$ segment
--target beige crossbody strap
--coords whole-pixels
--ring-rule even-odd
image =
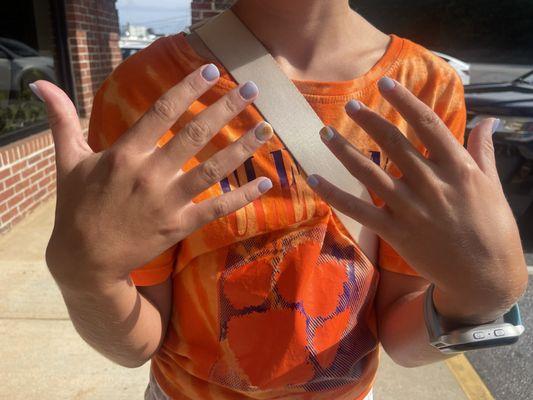
[[[306,174],[318,173],[347,192],[360,198],[370,201],[370,195],[364,186],[357,181],[352,176],[323,144],[318,133],[324,125],[307,101],[283,72],[270,54],[254,35],[250,32],[230,9],[200,26],[193,29],[239,84],[252,79],[260,89],[260,95],[254,104],[263,116],[273,127],[278,136]],[[377,251],[377,236],[356,221],[336,211],[338,217],[370,260],[375,264]]]

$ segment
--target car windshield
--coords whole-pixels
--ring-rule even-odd
[[[0,44],[19,57],[37,57],[40,55],[35,50],[21,42],[15,40],[4,38],[0,38]]]

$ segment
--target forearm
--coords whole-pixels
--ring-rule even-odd
[[[415,367],[446,359],[448,357],[430,345],[423,312],[423,307],[425,294],[424,290],[419,292],[410,293],[400,298],[390,305],[379,318],[379,334],[382,345],[389,356],[397,363],[406,367]]]
[[[426,290],[406,294],[395,301],[386,308],[379,317],[379,329],[380,339],[385,350],[396,363],[408,367],[414,367],[449,358],[430,345],[424,314],[424,305]],[[490,302],[479,300],[480,296],[474,297],[462,296],[458,293],[452,293],[436,288],[433,301],[437,312],[441,317],[441,322],[446,330],[452,330],[460,327],[483,324],[497,319],[502,315],[516,302],[523,292],[519,286],[507,291],[497,302]],[[470,294],[476,291],[468,290]]]
[[[105,289],[81,290],[59,285],[71,319],[76,329],[82,338],[96,350],[111,360],[125,367],[139,367],[149,360],[157,350],[162,340],[164,329],[163,319],[158,309],[142,296],[130,281],[121,281]]]

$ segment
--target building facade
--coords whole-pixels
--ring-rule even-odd
[[[64,89],[75,103],[82,118],[82,126],[86,129],[94,93],[105,78],[121,60],[119,45],[119,26],[115,0],[21,0],[3,4],[0,27],[0,234],[5,233],[43,201],[55,192],[56,179],[53,140],[47,125],[44,105],[28,90],[28,83],[41,79],[52,81]]]

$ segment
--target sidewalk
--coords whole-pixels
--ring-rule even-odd
[[[141,400],[147,383],[148,365],[134,370],[119,367],[106,360],[86,345],[73,329],[59,292],[48,271],[44,261],[44,253],[53,225],[55,199],[50,199],[37,209],[10,232],[0,238],[0,372],[0,399],[20,400],[24,399],[57,400],[63,399],[120,400]],[[382,361],[375,389],[375,400],[428,400],[432,399],[463,400],[468,399],[445,362],[415,369],[407,369],[396,366],[382,351]]]

